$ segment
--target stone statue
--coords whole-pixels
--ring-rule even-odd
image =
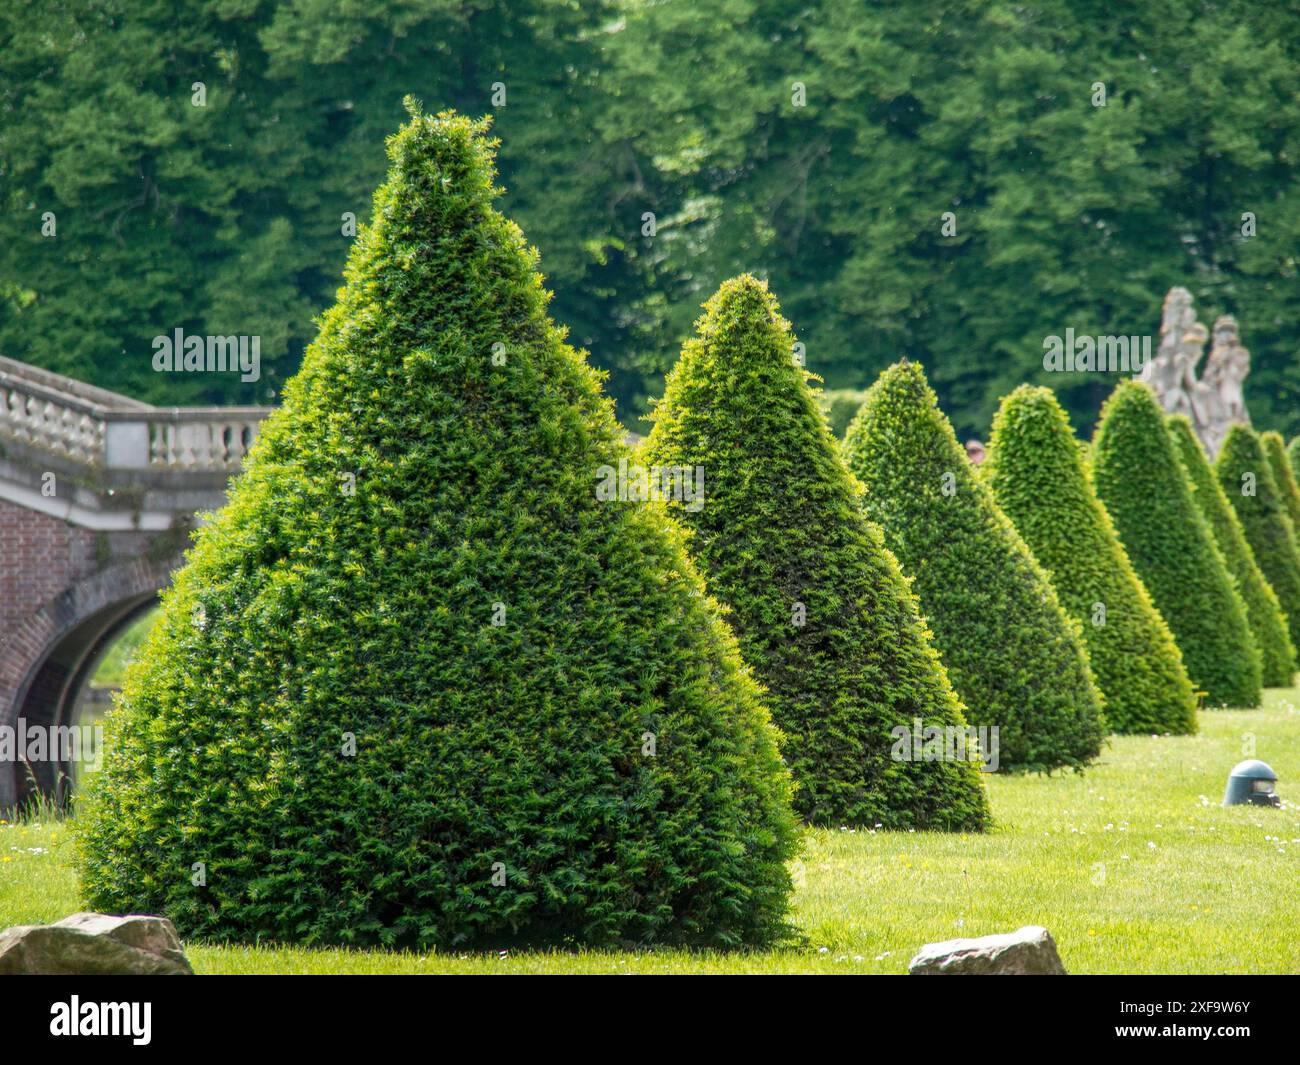
[[[1198,404],[1203,402],[1206,390],[1197,377],[1197,372],[1209,335],[1204,325],[1195,321],[1185,332],[1178,347],[1179,383],[1179,406],[1170,412],[1184,414],[1190,418],[1195,426],[1201,423]]]
[[[1201,382],[1211,398],[1203,422],[1204,430],[1198,429],[1210,455],[1216,455],[1230,426],[1235,423],[1251,424],[1244,400],[1243,382],[1250,370],[1250,353],[1240,342],[1237,321],[1232,315],[1223,315],[1216,320],[1214,328],[1214,342]]]
[[[1171,289],[1164,300],[1158,350],[1155,356],[1143,366],[1138,378],[1152,387],[1168,412],[1185,411],[1189,404],[1184,384],[1186,376],[1186,359],[1183,353],[1183,338],[1196,323],[1190,291],[1181,287]]]
[[[1191,294],[1185,287],[1173,287],[1164,299],[1158,351],[1137,376],[1152,388],[1166,412],[1188,415],[1211,460],[1215,458],[1229,427],[1236,422],[1250,423],[1241,386],[1251,367],[1249,353],[1240,343],[1236,319],[1229,315],[1221,316],[1215,323],[1212,347],[1201,378],[1196,375],[1209,335],[1204,325],[1197,321]]]

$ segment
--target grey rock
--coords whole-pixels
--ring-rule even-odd
[[[909,964],[909,975],[1067,975],[1050,933],[1042,926],[1025,926],[1015,932],[975,938],[956,939],[924,945]]]
[[[114,916],[83,911],[50,925],[15,926],[0,932],[0,975],[193,975],[193,969],[183,953],[179,939],[171,922],[166,918],[143,915]]]

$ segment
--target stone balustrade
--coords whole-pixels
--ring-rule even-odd
[[[80,463],[96,464],[104,451],[105,423],[101,409],[83,401],[72,399],[46,387],[39,382],[24,380],[6,372],[0,372],[0,439],[8,439],[43,450],[60,454]]]
[[[149,462],[150,466],[180,469],[239,469],[259,430],[261,421],[270,412],[262,408],[178,408],[159,412],[147,422],[149,430]]]
[[[80,464],[107,470],[238,471],[270,407],[211,407],[165,408],[155,407],[0,356],[0,439],[56,454]]]

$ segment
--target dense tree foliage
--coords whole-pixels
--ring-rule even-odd
[[[826,416],[832,431],[836,437],[843,437],[849,424],[858,413],[867,396],[867,389],[820,389],[816,394],[819,406]]]
[[[1300,649],[1300,552],[1297,548],[1295,530],[1288,515],[1263,444],[1258,434],[1246,425],[1234,425],[1229,430],[1216,461],[1216,471],[1225,494],[1236,511],[1260,567],[1276,594],[1287,619],[1293,643]]]
[[[863,388],[901,354],[922,358],[961,436],[984,435],[998,396],[1039,375],[1047,335],[1154,333],[1163,292],[1179,282],[1193,290],[1204,319],[1235,312],[1255,360],[1247,394],[1257,425],[1300,431],[1300,294],[1294,250],[1300,243],[1300,181],[1293,164],[1300,121],[1300,9],[1245,0],[1207,4],[916,0],[894,5],[759,4],[752,0],[594,0],[575,3],[433,0],[426,4],[173,0],[169,4],[38,0],[0,12],[0,162],[5,188],[0,221],[0,350],[158,400],[262,398],[295,364],[347,251],[339,216],[358,207],[383,170],[379,142],[408,91],[431,105],[497,115],[509,209],[541,248],[557,292],[556,315],[605,368],[629,425],[687,334],[698,303],[724,279],[746,269],[770,278],[803,328],[809,366],[835,387]],[[271,364],[256,393],[230,379],[155,378],[148,370],[149,337],[177,325],[200,332],[260,333]],[[1097,375],[1069,374],[1051,380],[1077,425],[1092,420],[1107,387]],[[58,215],[58,237],[39,236],[44,211]],[[207,84],[207,107],[191,106],[194,82]]]
[[[1098,754],[1105,731],[1100,700],[1077,621],[1066,617],[1049,579],[982,481],[976,476],[918,363],[906,362],[890,367],[871,388],[845,439],[845,453],[851,469],[865,485],[864,511],[885,530],[886,541],[909,576],[967,717],[973,724],[999,728],[1002,767],[1040,771],[1082,766]]]
[[[1149,387],[1132,380],[1120,382],[1104,405],[1092,449],[1094,483],[1135,568],[1174,635],[1193,683],[1205,692],[1207,705],[1253,708],[1261,697],[1262,656],[1251,635],[1244,605],[1210,529],[1196,504],[1156,397]]]
[[[588,239],[603,226],[602,203],[577,185],[588,169],[605,169],[588,148],[597,56],[586,36],[602,24],[613,8],[602,0],[573,4],[531,0],[438,0],[416,5],[381,0],[351,9],[326,0],[226,2],[181,0],[159,3],[38,0],[0,10],[5,62],[0,67],[0,208],[0,351],[158,402],[269,401],[295,367],[314,333],[313,316],[329,306],[353,238],[346,214],[361,218],[385,171],[384,136],[400,122],[405,94],[473,115],[492,113],[508,147],[505,168],[510,210],[545,249],[549,266],[583,297],[563,314],[585,341],[594,335],[583,320],[595,313],[604,343],[623,346],[619,310],[605,291],[620,284],[618,264],[608,264],[599,283],[576,285],[596,251]],[[151,371],[151,338],[179,327],[196,334],[260,335],[264,374],[255,385],[209,374],[159,375]],[[54,212],[58,235],[42,237],[42,215]]]
[[[631,63],[640,84],[668,83],[661,92],[632,92],[611,118],[656,161],[657,192],[690,221],[676,237],[690,249],[683,272],[701,286],[738,267],[766,271],[786,295],[787,310],[805,329],[810,364],[833,385],[860,385],[901,353],[924,359],[960,431],[983,431],[998,396],[1040,370],[1045,335],[1154,333],[1164,290],[1185,282],[1208,313],[1236,312],[1256,358],[1250,399],[1258,414],[1293,425],[1300,379],[1293,366],[1300,292],[1265,280],[1296,277],[1292,251],[1300,240],[1300,186],[1289,163],[1300,113],[1297,14],[1240,2],[1219,5],[1048,3],[954,5],[936,0],[872,8],[824,3],[796,8],[719,0],[716,19],[701,19],[698,4],[648,4],[618,37],[623,68]],[[1073,412],[1091,418],[1107,386],[1084,373],[1053,382]],[[1257,236],[1242,239],[1242,213],[1257,214]],[[804,87],[805,106],[797,106],[795,82]]]
[[[1020,386],[1004,400],[994,420],[989,459],[984,468],[997,500],[1051,577],[1065,610],[1082,624],[1094,672],[1106,701],[1107,719],[1116,732],[1195,733],[1197,704],[1180,652],[1167,625],[1138,576],[1089,480],[1086,454],[1053,392],[1043,387]]]
[[[345,286],[255,448],[251,464],[179,573],[116,712],[111,753],[80,820],[83,886],[93,907],[112,912],[167,913],[184,933],[217,938],[455,946],[507,941],[741,943],[768,940],[782,929],[795,836],[788,775],[758,689],[663,508],[598,498],[596,472],[628,455],[598,376],[546,315],[547,295],[520,230],[493,208],[493,158],[481,125],[451,114],[416,116],[390,142],[391,171],[349,256]]]
[[[1261,571],[1236,513],[1223,490],[1189,420],[1185,416],[1175,415],[1166,420],[1193,493],[1193,498],[1210,527],[1244,603],[1254,640],[1261,653],[1262,681],[1266,686],[1290,687],[1296,670],[1296,654],[1278,598]]]
[[[669,500],[672,511],[692,530],[691,545],[711,592],[727,606],[745,659],[767,689],[773,718],[786,736],[784,752],[796,781],[795,809],[813,824],[962,829],[983,827],[989,816],[979,771],[964,741],[934,749],[933,761],[909,741],[916,720],[923,730],[965,729],[963,712],[897,561],[860,508],[860,493],[809,387],[809,375],[793,354],[798,343],[764,283],[744,275],[729,281],[711,298],[667,383],[641,454],[649,468],[703,472],[705,492],[700,507],[683,497]]]

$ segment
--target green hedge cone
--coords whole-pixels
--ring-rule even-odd
[[[794,338],[765,284],[747,275],[726,282],[711,299],[670,375],[641,456],[652,468],[702,470],[707,490],[700,506],[675,498],[670,508],[691,530],[692,547],[712,593],[726,604],[744,656],[768,690],[773,717],[786,736],[785,753],[796,782],[795,808],[809,823],[962,830],[985,827],[990,816],[975,754],[956,743],[940,760],[926,760],[911,739],[914,729],[965,730],[961,709],[895,557],[885,548],[880,530],[860,513],[860,494],[807,382],[810,376],[793,356]]]
[[[1253,636],[1261,652],[1263,685],[1271,687],[1290,687],[1296,670],[1296,654],[1278,598],[1260,570],[1239,519],[1223,490],[1188,419],[1183,414],[1168,417],[1167,423],[1193,492],[1193,498],[1210,527],[1244,603]]]
[[[1297,550],[1300,551],[1300,488],[1292,471],[1283,438],[1277,431],[1267,431],[1260,434],[1260,441],[1268,461],[1286,513],[1291,522],[1293,530],[1297,535]]]
[[[1119,384],[1103,406],[1093,443],[1094,483],[1135,568],[1174,635],[1193,683],[1204,692],[1207,706],[1257,707],[1261,698],[1262,657],[1252,638],[1243,604],[1209,528],[1198,509],[1154,393],[1142,383],[1128,379]]]
[[[1219,482],[1240,520],[1259,567],[1276,594],[1287,620],[1293,644],[1300,650],[1300,554],[1297,550],[1294,529],[1288,516],[1260,436],[1247,426],[1238,424],[1230,427],[1215,464]]]
[[[447,113],[426,118],[408,101],[413,117],[387,144],[391,168],[349,256],[345,284],[224,508],[198,536],[116,710],[110,754],[79,823],[84,892],[95,910],[168,914],[186,937],[465,949],[505,943],[763,943],[783,933],[797,825],[789,806],[790,784],[761,695],[663,508],[598,500],[598,471],[628,454],[597,374],[550,320],[535,252],[493,205],[494,156],[485,124]]]
[[[1196,732],[1196,699],[1176,643],[1127,556],[1110,518],[1094,492],[1087,471],[1085,453],[1055,395],[1048,388],[1021,386],[1005,397],[995,417],[985,475],[997,500],[1052,580],[1066,613],[1081,623],[1095,677],[1105,699],[1107,721],[1116,732],[1186,734]]]
[[[1101,696],[1094,683],[1078,622],[1066,617],[1049,579],[983,482],[977,478],[920,365],[908,361],[888,368],[869,390],[861,410],[848,428],[844,447],[849,466],[865,486],[864,509],[879,524],[915,591],[970,723],[999,729],[1002,768],[1039,771],[1082,766],[1098,755],[1105,735]]]

